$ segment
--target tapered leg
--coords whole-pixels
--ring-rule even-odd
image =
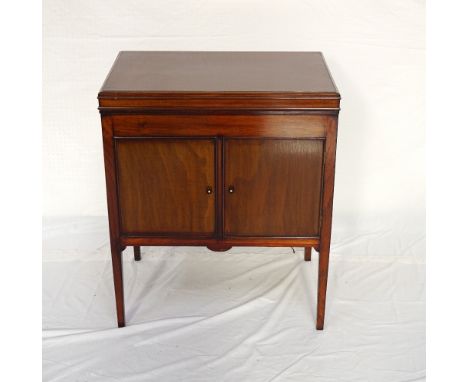
[[[325,249],[322,249],[319,253],[319,259],[318,282],[318,287],[317,310],[317,315],[316,330],[323,330],[324,325],[325,311],[326,299],[327,285],[329,262],[329,247]]]
[[[120,242],[118,207],[117,188],[113,131],[112,122],[112,117],[108,115],[101,115],[103,139],[104,159],[106,178],[107,201],[111,252],[112,256],[112,264],[117,315],[118,326],[121,327],[125,326],[124,298],[123,287],[122,264],[122,251],[126,248]]]
[[[326,298],[327,284],[329,265],[329,256],[331,239],[332,219],[333,199],[335,164],[336,138],[337,136],[337,117],[330,117],[328,120],[325,146],[324,163],[324,178],[323,187],[322,210],[323,215],[322,220],[320,236],[319,253],[318,289],[317,304],[317,313],[316,330],[323,330],[324,326]]]
[[[140,261],[141,259],[141,250],[140,246],[136,246],[132,247],[134,248],[134,257],[135,261]]]
[[[304,261],[311,261],[311,247],[305,247],[304,250]]]
[[[125,327],[125,319],[124,296],[123,285],[122,262],[122,256],[121,251],[116,249],[112,249],[112,263],[113,271],[114,285],[116,305],[117,315],[118,327]]]

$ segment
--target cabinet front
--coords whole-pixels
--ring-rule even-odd
[[[224,231],[226,236],[281,237],[313,237],[319,235],[320,223],[320,211],[324,144],[322,140],[306,139],[239,139],[226,139],[224,151],[225,174],[224,181],[225,190],[224,211]]]
[[[215,175],[215,158],[214,139],[134,138],[126,139],[118,138],[116,144],[117,176],[121,231],[125,234],[149,234],[159,235],[192,234],[213,235],[215,228],[215,199],[214,195]]]

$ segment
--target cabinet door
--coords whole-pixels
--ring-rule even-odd
[[[215,225],[214,174],[215,155],[214,140],[206,139],[120,139],[116,140],[118,186],[121,226],[122,233],[133,234],[213,234]]]
[[[226,236],[287,236],[310,237],[319,235],[323,155],[323,141],[307,139],[228,139],[225,143],[225,173],[224,230]]]

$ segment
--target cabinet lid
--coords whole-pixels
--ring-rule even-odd
[[[202,109],[323,109],[338,110],[340,96],[327,67],[321,52],[165,52],[143,51],[125,51],[120,52],[98,95],[100,109],[119,108],[154,108],[171,109],[175,108]]]

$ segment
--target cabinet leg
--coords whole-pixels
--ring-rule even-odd
[[[329,118],[326,130],[326,135],[324,159],[324,172],[322,204],[322,220],[320,236],[319,253],[318,289],[317,306],[317,315],[316,330],[323,330],[324,325],[326,298],[327,284],[329,265],[329,256],[331,240],[333,200],[335,161],[337,130],[337,118]]]
[[[311,261],[311,247],[305,247],[304,250],[304,261]]]
[[[321,248],[321,251],[319,253],[318,286],[317,309],[317,315],[316,330],[323,330],[324,325],[325,311],[326,299],[327,285],[329,262],[329,247],[327,248]]]
[[[139,246],[135,246],[133,247],[134,251],[134,260],[136,261],[140,261],[141,259],[141,247]]]
[[[113,274],[115,295],[117,315],[118,327],[125,327],[125,320],[124,297],[123,285],[122,262],[122,252],[114,248],[112,251],[112,260]]]

